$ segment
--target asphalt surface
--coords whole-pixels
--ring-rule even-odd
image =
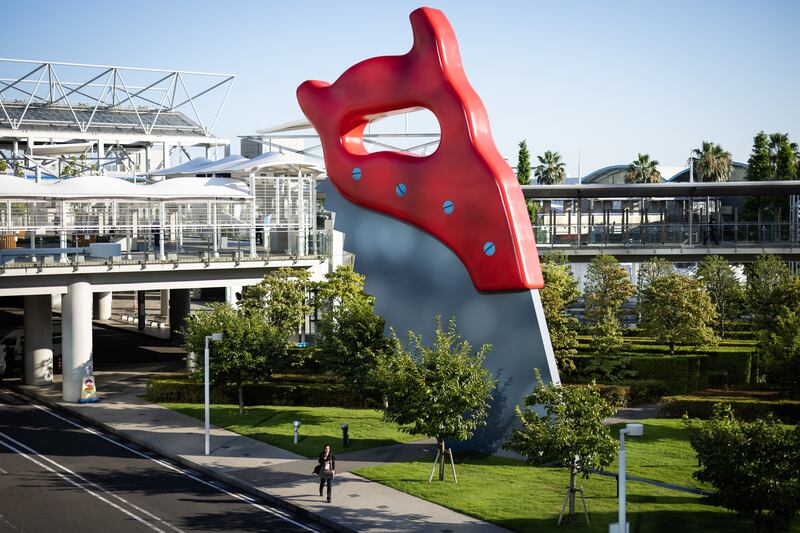
[[[322,527],[311,524],[198,473],[172,463],[148,451],[37,404],[7,389],[0,389],[0,532],[77,532],[98,531],[121,532],[157,531],[165,532],[196,531],[259,531],[282,532],[318,531]]]

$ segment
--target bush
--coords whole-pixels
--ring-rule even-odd
[[[271,405],[325,407],[345,407],[352,408],[375,407],[380,406],[380,394],[374,392],[364,395],[355,392],[348,385],[313,382],[272,382],[244,384],[244,405]],[[150,380],[147,385],[146,399],[151,402],[172,403],[203,403],[203,384],[183,379],[172,379],[156,378]],[[231,385],[212,388],[211,393],[211,403],[224,404],[238,404],[236,387]]]
[[[617,384],[597,384],[601,397],[611,404],[617,407],[627,407],[655,403],[659,402],[663,396],[667,394],[667,388],[664,382],[660,380],[636,380]],[[584,383],[572,383],[571,386],[584,386]]]
[[[714,405],[722,402],[730,404],[736,417],[746,420],[753,420],[767,417],[771,413],[776,418],[785,423],[794,424],[800,422],[800,401],[790,400],[764,400],[751,398],[733,397],[670,396],[663,398],[659,408],[662,415],[669,417],[680,417],[686,414],[691,418],[708,419],[712,418],[714,411]]]
[[[708,353],[709,386],[733,386],[749,384],[750,380],[752,359],[752,351],[722,351]],[[724,374],[724,381],[720,382],[716,381],[721,379]],[[713,381],[711,375],[712,371],[714,375]]]
[[[593,380],[616,384],[643,382],[650,382],[652,392],[645,392],[641,388],[639,394],[652,397],[659,393],[680,394],[706,388],[708,383],[707,357],[703,355],[679,355],[675,356],[616,356],[603,358],[582,356],[575,356],[576,370],[574,374],[574,382],[587,382]],[[652,389],[657,382],[659,388]]]

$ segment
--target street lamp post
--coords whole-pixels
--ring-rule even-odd
[[[205,455],[209,455],[210,451],[210,397],[209,372],[210,368],[209,357],[209,340],[218,341],[222,340],[224,334],[220,333],[213,333],[209,336],[205,336],[204,365],[204,406],[205,422],[204,426],[205,430]]]
[[[626,516],[626,462],[625,435],[635,436],[639,436],[643,435],[643,425],[636,423],[628,423],[626,427],[620,430],[620,435],[618,485],[619,500],[618,511],[618,522],[609,525],[609,533],[628,533],[629,527]]]

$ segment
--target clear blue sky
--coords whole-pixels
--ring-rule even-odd
[[[746,161],[757,130],[788,132],[795,141],[800,141],[800,71],[796,59],[800,48],[800,1],[558,1],[428,1],[427,5],[443,10],[456,30],[468,76],[487,107],[498,147],[503,154],[515,161],[517,141],[526,138],[534,154],[551,148],[562,152],[571,175],[577,173],[578,151],[582,153],[582,173],[609,164],[630,162],[638,152],[647,152],[664,164],[683,165],[691,150],[705,140],[720,142],[738,160]],[[233,73],[239,77],[215,133],[232,139],[257,129],[300,117],[294,90],[306,78],[332,81],[352,63],[374,55],[405,53],[412,41],[407,15],[421,3],[404,1],[168,1],[140,0],[134,3],[71,0],[18,2],[6,7],[0,41],[0,56]]]

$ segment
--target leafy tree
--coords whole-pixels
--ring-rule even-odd
[[[363,392],[373,379],[373,374],[381,358],[391,347],[384,335],[385,320],[374,312],[374,298],[364,292],[364,276],[357,273],[350,266],[342,266],[327,275],[325,281],[318,286],[318,297],[324,310],[321,322],[317,344],[322,354],[322,359],[326,370],[335,372],[358,390]]]
[[[544,286],[540,293],[547,325],[553,348],[560,370],[570,372],[575,370],[575,364],[571,357],[577,354],[579,321],[567,314],[567,309],[579,295],[577,283],[563,253],[546,253],[542,258],[541,267],[544,280]]]
[[[584,291],[586,315],[590,323],[590,330],[593,336],[592,347],[598,354],[611,354],[622,345],[620,316],[623,305],[634,295],[634,287],[627,272],[612,255],[597,255],[590,263],[586,274]]]
[[[536,375],[538,386],[523,399],[524,409],[517,406],[516,411],[521,423],[521,428],[514,431],[510,441],[505,444],[505,448],[525,456],[529,462],[538,465],[550,465],[554,463],[569,467],[569,517],[574,518],[575,508],[576,477],[579,472],[587,479],[592,470],[604,468],[613,462],[617,448],[616,441],[603,421],[615,413],[615,407],[602,398],[597,385],[574,387],[551,384],[544,384],[537,368]]]
[[[674,356],[676,344],[701,345],[713,344],[717,340],[710,326],[714,322],[717,313],[714,305],[700,282],[693,278],[676,272],[655,279],[643,291],[645,297],[641,304],[641,316],[640,325],[649,335],[654,337],[660,342],[666,342],[670,350],[670,354]]]
[[[475,353],[468,341],[462,341],[456,330],[455,320],[451,320],[446,330],[442,328],[441,321],[437,316],[437,325],[433,344],[426,347],[420,335],[408,332],[408,345],[406,349],[399,341],[395,342],[396,356],[389,359],[391,380],[387,384],[388,405],[384,409],[384,418],[400,425],[403,431],[436,438],[440,457],[439,480],[444,481],[446,439],[465,440],[471,437],[474,431],[485,424],[491,392],[497,383],[489,371],[482,367],[482,363],[491,346],[485,345]]]
[[[280,268],[276,272],[266,275],[263,280],[256,285],[245,287],[242,292],[242,297],[239,304],[245,313],[256,314],[285,334],[285,338],[298,333],[300,326],[304,323],[305,317],[313,311],[309,301],[309,293],[311,288],[310,273],[307,269]]]
[[[700,181],[723,182],[728,181],[731,172],[732,156],[719,145],[712,142],[703,141],[701,149],[695,149],[692,163],[694,166],[694,172]]]
[[[537,157],[540,164],[535,168],[535,175],[538,184],[550,185],[562,183],[566,175],[565,163],[561,161],[561,155],[557,152],[548,150],[542,155]]]
[[[519,144],[517,171],[517,177],[520,185],[527,185],[530,183],[531,171],[530,156],[526,140],[522,140]]]
[[[795,277],[788,284],[785,301],[775,317],[770,328],[759,333],[759,354],[764,359],[766,376],[769,383],[778,385],[782,387],[793,396],[800,397],[800,277]]]
[[[717,331],[722,338],[725,333],[725,323],[739,314],[745,295],[743,287],[731,265],[725,258],[715,255],[708,255],[700,262],[696,273],[698,280],[702,283],[717,311]]]
[[[286,358],[287,344],[283,335],[276,327],[267,323],[257,315],[242,312],[226,304],[212,304],[210,312],[193,314],[188,317],[184,332],[184,346],[187,351],[198,353],[204,353],[205,337],[215,333],[223,333],[223,340],[211,342],[209,356],[210,382],[216,386],[234,384],[238,390],[239,414],[244,414],[243,386],[246,382],[258,380],[271,375],[274,370]],[[197,372],[202,376],[203,368],[199,367]]]
[[[8,167],[8,165],[5,159],[0,159],[0,173],[4,173],[3,174],[7,171]]]
[[[528,212],[529,218],[533,226],[537,223],[537,219],[540,208],[540,204],[536,201],[532,199],[526,199],[526,205]]]
[[[697,455],[700,467],[693,475],[698,481],[709,484],[716,489],[716,493],[709,496],[712,503],[725,507],[754,522],[756,531],[760,533],[789,531],[791,520],[800,509],[800,425],[791,431],[783,429],[780,423],[772,418],[746,422],[735,419],[730,405],[720,404],[715,407],[715,415],[711,420],[687,422],[690,429],[690,442]]]
[[[774,170],[770,150],[769,139],[762,129],[754,138],[753,148],[750,156],[748,160],[747,180],[752,181],[768,181],[774,179]]]
[[[649,154],[643,154],[639,153],[636,160],[631,163],[626,174],[625,179],[626,183],[658,183],[662,181],[661,173],[657,169],[659,162],[650,158]]]
[[[673,264],[665,258],[657,257],[646,261],[640,264],[637,278],[637,293],[641,299],[642,293],[654,280],[675,272]]]
[[[774,179],[779,180],[792,180],[797,178],[797,153],[798,147],[796,143],[791,143],[788,134],[782,133],[772,133],[769,137],[769,142],[770,158]]]
[[[788,285],[791,278],[791,273],[785,262],[779,257],[773,254],[763,253],[752,263],[746,268],[747,278],[747,293],[748,307],[753,316],[755,324],[758,328],[767,329],[785,302]]]

